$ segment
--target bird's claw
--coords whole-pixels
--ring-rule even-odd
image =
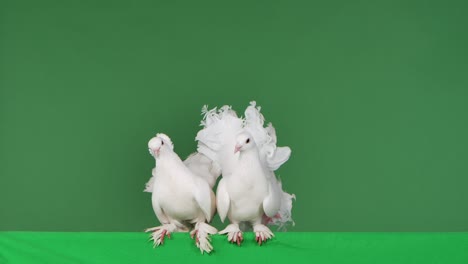
[[[194,230],[190,232],[190,236],[193,240],[195,237],[195,242],[198,243],[198,231],[199,230],[195,229]]]
[[[267,239],[266,239],[264,235],[258,234],[256,234],[256,238],[255,238],[257,243],[259,244],[257,245],[262,245],[262,243],[266,242]]]
[[[237,244],[239,246],[240,246],[244,239],[243,237],[243,233],[241,231],[238,231],[234,232],[228,233],[228,240],[230,243]]]
[[[217,230],[213,227],[205,223],[197,223],[194,229],[190,233],[191,238],[194,239],[195,237],[195,242],[196,246],[200,249],[201,253],[204,254],[204,252],[210,253],[213,249],[211,242],[210,234],[216,234]]]
[[[223,230],[218,233],[221,234],[227,234],[227,238],[230,243],[234,243],[240,246],[243,241],[244,240],[242,231],[240,230],[238,225],[234,224],[230,224]]]
[[[150,242],[152,239],[153,243],[153,247],[160,246],[158,245],[163,245],[165,240],[165,237],[171,238],[171,228],[164,226],[158,226],[160,227],[155,227],[146,229],[145,232],[152,232],[150,235]]]
[[[254,225],[255,239],[256,241],[260,246],[268,240],[273,238],[274,236],[274,235],[270,229],[264,225],[256,225],[255,227]]]
[[[233,239],[235,241],[232,241],[233,243],[236,242],[238,246],[240,246],[244,239],[243,236],[242,232],[237,232],[237,233]]]

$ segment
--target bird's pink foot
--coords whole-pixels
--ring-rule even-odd
[[[175,230],[175,226],[168,224],[169,225],[158,226],[160,227],[149,228],[144,231],[147,232],[152,232],[150,236],[150,240],[152,240],[154,244],[154,247],[164,244],[165,239],[166,237],[171,238],[171,232]]]
[[[260,244],[260,246],[264,243],[269,239],[270,239],[275,236],[274,235],[269,228],[264,225],[260,224],[258,224],[253,227],[255,234],[255,239],[259,246]]]
[[[230,243],[234,243],[240,246],[244,239],[243,236],[243,234],[239,228],[240,227],[236,224],[230,224],[223,230],[218,233],[221,234],[227,234],[228,240]]]
[[[195,237],[195,242],[198,243],[199,241],[197,234],[198,234],[198,230],[194,229],[196,230],[193,230],[190,234],[191,238],[194,239]]]
[[[167,234],[168,234],[167,230],[163,230],[161,236],[161,244],[164,244],[164,239],[166,235]]]
[[[260,234],[256,234],[256,238],[255,238],[257,243],[259,244],[257,245],[262,245],[262,243],[266,242],[267,239],[263,236],[263,238]]]
[[[195,225],[195,227],[190,233],[191,238],[194,239],[195,237],[195,244],[200,250],[202,254],[205,252],[210,253],[213,249],[211,242],[210,235],[215,234],[216,234],[217,230],[213,227],[205,223],[201,222],[200,222]]]
[[[237,231],[237,232],[228,233],[228,240],[230,243],[237,244],[239,246],[240,246],[244,239],[243,237],[243,233],[241,231]]]
[[[237,232],[237,234],[233,235],[236,237],[232,239],[231,242],[233,243],[237,243],[238,246],[240,246],[244,239],[243,236],[242,232]]]

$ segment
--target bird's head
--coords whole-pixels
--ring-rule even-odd
[[[234,153],[241,152],[252,148],[255,147],[255,143],[252,137],[249,133],[245,132],[244,132],[236,136],[236,143],[234,151]]]
[[[174,147],[171,140],[167,135],[160,133],[159,133],[148,142],[148,147],[150,154],[156,158],[158,158],[160,154],[167,152],[172,152]]]

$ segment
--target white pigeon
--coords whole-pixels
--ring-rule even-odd
[[[151,236],[155,246],[158,246],[164,243],[164,238],[174,232],[187,232],[192,225],[195,225],[190,235],[195,238],[196,244],[202,253],[207,252],[211,252],[213,248],[211,244],[209,235],[214,234],[218,231],[208,224],[214,215],[215,211],[215,196],[207,181],[194,173],[187,167],[173,150],[173,145],[169,137],[164,134],[158,134],[149,141],[148,146],[151,155],[153,155],[156,161],[156,166],[152,172],[153,176],[151,181],[148,185],[152,186],[152,203],[153,209],[158,219],[162,225],[157,227],[147,229],[146,232],[153,232]],[[196,161],[206,161],[202,157],[198,157]]]
[[[288,222],[293,222],[291,217],[292,201],[295,196],[284,192],[280,181],[276,178],[274,171],[289,159],[291,152],[289,147],[276,147],[277,140],[275,130],[271,124],[264,128],[264,118],[260,112],[260,107],[255,108],[255,101],[245,110],[245,120],[237,117],[234,111],[227,105],[218,110],[214,109],[208,111],[206,107],[201,111],[205,114],[202,123],[203,129],[198,133],[196,138],[199,142],[198,151],[220,165],[222,172],[222,178],[217,187],[217,210],[222,221],[228,216],[230,223],[220,234],[228,234],[228,241],[239,244],[244,240],[239,224],[250,223],[256,236],[256,240],[259,245],[274,236],[266,224],[273,224],[282,227]]]

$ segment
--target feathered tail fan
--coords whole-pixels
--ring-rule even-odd
[[[215,108],[208,110],[207,105],[202,108],[203,120],[200,122],[203,129],[199,131],[196,137],[198,144],[197,151],[201,153],[219,165],[223,169],[223,173],[228,172],[235,162],[233,159],[235,155],[230,155],[235,145],[235,137],[243,129],[244,120],[238,117],[235,111],[229,106],[224,106],[219,109]]]
[[[275,171],[288,160],[291,154],[291,149],[288,147],[277,147],[277,138],[275,129],[270,122],[267,127],[264,127],[264,116],[260,113],[261,107],[256,107],[256,102],[252,101],[245,111],[245,130],[249,132],[253,137],[255,142],[259,148],[261,159],[271,171]]]
[[[212,189],[215,184],[217,179],[221,174],[221,168],[219,168],[219,165],[201,153],[195,152],[190,155],[184,162],[188,169],[196,175],[204,180],[209,184]]]
[[[155,170],[153,168],[152,172],[152,176],[149,180],[145,185],[144,193],[145,192],[149,192],[150,194],[153,190],[154,183],[155,179],[154,174],[155,174]]]

